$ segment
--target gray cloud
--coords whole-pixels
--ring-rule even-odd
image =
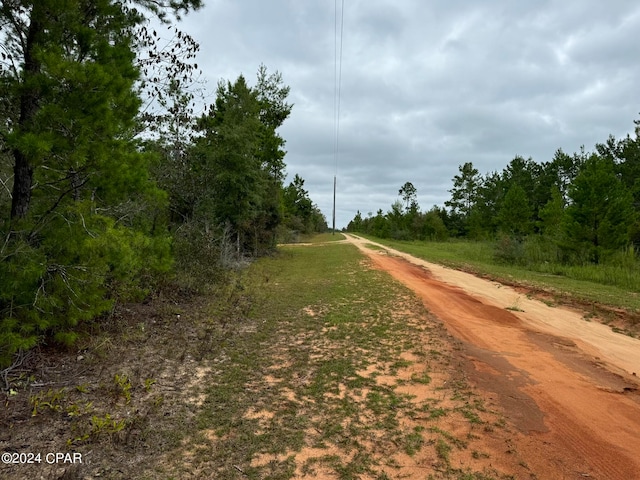
[[[501,169],[517,154],[538,161],[549,161],[558,147],[570,153],[606,140],[609,134],[619,137],[633,131],[633,121],[639,113],[637,86],[640,82],[640,45],[636,39],[640,26],[640,5],[631,0],[549,0],[536,2],[448,0],[345,0],[340,129],[338,161],[337,226],[344,227],[359,209],[363,213],[388,210],[403,182],[410,181],[417,187],[420,206],[443,205],[459,165],[470,160],[483,173]],[[272,71],[279,70],[290,87],[294,110],[281,131],[287,142],[287,171],[302,176],[311,196],[331,222],[333,176],[337,169],[334,153],[334,115],[335,19],[334,2],[311,0],[218,0],[208,2],[203,10],[186,18],[181,27],[201,43],[200,63],[213,91],[219,78],[232,80],[242,73],[251,81],[262,62]]]

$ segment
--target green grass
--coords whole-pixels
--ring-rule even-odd
[[[343,234],[338,232],[332,233],[334,232],[327,232],[329,233],[316,234],[309,239],[308,241],[312,243],[320,243],[338,241],[346,239]]]
[[[346,240],[343,234],[339,232],[326,232],[324,233],[302,234],[298,238],[296,243],[307,243],[318,244],[337,241]]]
[[[436,457],[441,430],[433,431],[421,426],[408,427],[418,416],[426,424],[443,422],[448,415],[472,427],[477,418],[469,420],[467,396],[459,393],[459,385],[436,392],[427,373],[406,373],[406,380],[390,384],[378,384],[377,375],[396,376],[416,364],[399,358],[403,352],[411,352],[424,363],[422,371],[446,361],[447,345],[442,343],[444,327],[430,320],[420,301],[386,273],[363,267],[364,258],[352,245],[330,243],[317,247],[281,247],[279,255],[255,262],[245,276],[243,294],[252,298],[253,306],[246,324],[224,346],[226,362],[217,374],[210,378],[203,407],[197,416],[198,434],[192,437],[187,448],[198,452],[198,470],[216,478],[235,478],[239,468],[248,478],[293,478],[296,470],[354,480],[364,475],[373,478],[396,478],[392,461],[394,454],[416,455],[429,448]],[[423,388],[434,388],[434,398],[421,403],[397,389],[408,384]],[[304,448],[320,448],[320,453],[297,465],[294,456]],[[441,409],[439,404],[445,395],[457,408]],[[238,466],[237,471],[225,472],[212,466],[222,464]],[[428,326],[435,334],[425,339],[423,333]],[[364,374],[370,366],[377,366],[377,373]]]
[[[363,237],[428,261],[486,276],[498,281],[521,284],[553,293],[560,299],[564,297],[587,303],[594,303],[627,309],[636,312],[640,310],[640,269],[615,265],[595,265],[573,266],[548,263],[541,263],[531,267],[499,264],[494,259],[495,244],[491,242],[455,241],[440,242],[396,241],[360,235]]]

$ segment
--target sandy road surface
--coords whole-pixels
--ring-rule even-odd
[[[622,479],[640,479],[640,379],[633,374],[640,375],[640,341],[616,333],[601,323],[585,321],[582,313],[559,307],[552,307],[523,295],[512,288],[424,261],[380,245],[384,250],[371,250],[365,245],[375,243],[349,235],[347,239],[368,255],[377,267],[387,271],[418,294],[432,313],[442,320],[452,334],[463,342],[465,360],[463,365],[471,382],[479,388],[489,403],[503,409],[510,425],[517,430],[515,447],[539,479],[562,479],[587,478],[607,480]]]

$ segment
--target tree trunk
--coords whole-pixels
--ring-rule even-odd
[[[19,150],[14,150],[14,180],[12,196],[11,219],[23,218],[27,215],[31,199],[31,189],[33,178],[33,169],[29,164],[28,158]]]
[[[35,2],[32,9],[29,27],[27,34],[24,52],[24,66],[20,97],[20,115],[18,120],[17,131],[26,132],[32,128],[32,122],[36,115],[39,107],[40,88],[34,77],[38,75],[41,69],[40,61],[35,57],[34,53],[38,45],[42,44],[44,28],[43,20],[47,16],[39,2]],[[33,180],[33,168],[28,157],[20,149],[14,149],[14,180],[12,196],[11,219],[24,218],[28,212],[31,200],[31,191]]]

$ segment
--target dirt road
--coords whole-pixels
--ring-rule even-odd
[[[583,313],[560,307],[553,307],[524,295],[509,287],[417,259],[378,244],[381,250],[366,248],[374,242],[349,235],[347,239],[367,254],[378,268],[385,270],[419,295],[427,306],[463,344],[463,365],[470,380],[483,394],[489,403],[503,410],[509,424],[517,430],[515,448],[539,479],[563,479],[586,478],[607,480],[640,478],[640,378],[640,341],[615,333],[608,327],[597,322],[585,320]]]

